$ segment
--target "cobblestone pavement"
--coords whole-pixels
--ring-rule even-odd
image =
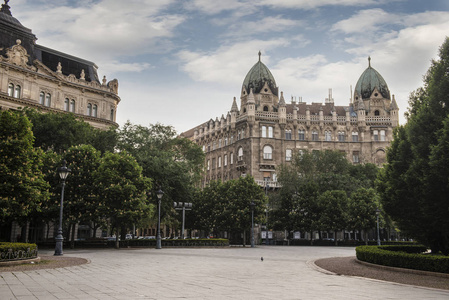
[[[260,246],[255,248],[180,248],[108,250],[65,250],[64,256],[87,258],[91,263],[82,265],[62,268],[0,273],[0,299],[176,299],[335,299],[449,299],[449,291],[417,287],[361,278],[331,275],[319,271],[312,262],[318,258],[355,256],[354,248],[324,247],[302,247]],[[53,251],[39,252],[50,255]]]

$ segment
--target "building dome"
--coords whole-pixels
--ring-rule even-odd
[[[362,99],[369,99],[376,88],[379,93],[380,92],[383,98],[390,99],[390,92],[386,83],[382,76],[373,68],[371,67],[370,62],[371,58],[368,58],[369,62],[368,68],[363,72],[358,81],[355,88],[355,94],[362,97]]]
[[[247,74],[244,80],[243,84],[243,88],[249,95],[251,88],[253,91],[253,93],[260,93],[266,82],[270,89],[273,94],[277,96],[278,92],[278,89],[274,78],[270,71],[265,64],[262,63],[260,59],[261,54],[259,51],[259,60],[250,70]]]

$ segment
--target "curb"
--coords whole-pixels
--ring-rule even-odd
[[[40,256],[35,258],[29,259],[18,260],[10,261],[0,262],[0,266],[8,266],[24,264],[30,264],[39,263],[41,260]]]

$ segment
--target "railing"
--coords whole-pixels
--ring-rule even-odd
[[[258,185],[262,187],[266,187],[268,183],[269,188],[280,188],[281,186],[281,184],[279,182],[275,181],[258,180],[257,180],[255,180]]]

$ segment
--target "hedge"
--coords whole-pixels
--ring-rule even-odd
[[[449,256],[439,255],[435,255],[428,253],[424,253],[428,249],[421,245],[412,245],[410,246],[404,245],[402,246],[362,246],[356,247],[356,255],[358,260],[381,265],[426,271],[445,273],[449,273]]]
[[[2,242],[0,245],[0,262],[6,261],[21,260],[26,259],[33,258],[37,257],[38,249],[36,244],[24,243],[8,243]]]
[[[229,239],[162,239],[161,242],[162,247],[195,247],[199,246],[218,247],[229,246]],[[120,241],[120,247],[125,247],[129,246],[131,247],[135,246],[146,247],[150,247],[156,246],[156,239],[132,239],[130,240]]]

